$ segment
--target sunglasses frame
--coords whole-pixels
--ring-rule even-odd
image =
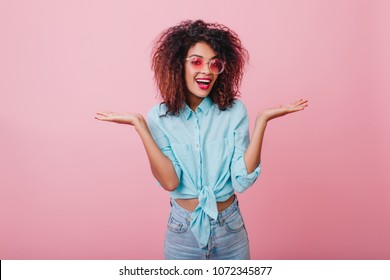
[[[206,61],[201,57],[197,56],[190,56],[185,59],[185,61],[191,61],[193,59],[199,59],[204,62],[203,63],[202,66],[199,66],[200,70],[195,69],[195,66],[191,64],[191,68],[192,67],[197,71],[201,72],[204,67],[205,64],[207,64],[209,71],[213,74],[221,74],[225,69],[225,62],[218,58],[214,58],[210,60]],[[210,63],[215,60],[217,60],[221,63],[222,67],[222,70],[217,73],[213,72],[210,67]]]

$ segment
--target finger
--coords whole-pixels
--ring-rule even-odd
[[[301,101],[301,104],[304,104],[310,102],[306,99],[305,99]]]
[[[298,111],[303,110],[308,106],[300,106],[296,107],[297,112]]]
[[[100,116],[106,116],[109,114],[102,112],[97,112],[96,114]]]
[[[100,117],[95,117],[95,119],[102,121],[107,121],[110,119],[107,117],[102,117],[104,116]]]
[[[298,106],[305,103],[306,102],[308,101],[306,100],[301,99],[297,100],[294,104],[294,105]]]
[[[308,100],[303,100],[298,104],[301,105],[308,104]]]
[[[303,104],[296,105],[295,108],[304,108],[308,106],[308,104],[307,103],[303,103]]]
[[[107,116],[119,115],[117,113],[111,112],[99,112],[96,114]]]
[[[290,108],[290,112],[294,112],[303,110],[309,105],[305,104],[301,104],[303,105],[298,105]]]
[[[117,115],[117,113],[111,112],[98,112],[97,114],[105,116],[110,116]]]
[[[307,107],[308,105],[308,101],[306,100],[302,102],[299,106]]]

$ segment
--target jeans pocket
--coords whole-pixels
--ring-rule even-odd
[[[235,211],[234,213],[227,218],[225,219],[224,224],[225,229],[229,232],[235,233],[240,231],[244,229],[244,222],[242,217],[239,211]]]
[[[168,225],[167,226],[169,231],[176,233],[183,233],[187,231],[188,227],[187,223],[179,221],[172,216],[174,215],[171,214],[168,221]]]

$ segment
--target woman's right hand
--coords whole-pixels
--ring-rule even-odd
[[[137,127],[141,125],[146,123],[142,115],[141,114],[125,113],[105,112],[98,112],[96,117],[95,115],[95,119],[102,121],[114,122],[114,123],[131,125]]]
[[[180,182],[175,171],[172,161],[166,156],[162,152],[155,142],[151,134],[146,121],[141,114],[123,113],[123,114],[112,112],[98,112],[94,119],[122,124],[133,125],[140,136],[146,151],[154,177],[158,180],[164,189],[168,191],[172,191],[176,189]]]

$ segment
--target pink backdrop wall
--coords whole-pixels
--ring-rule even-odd
[[[150,67],[150,53],[153,41],[160,31],[185,19],[201,19],[224,23],[238,33],[251,55],[242,87],[242,99],[248,108],[252,127],[257,110],[302,98],[309,98],[310,104],[306,111],[272,121],[267,128],[263,154],[263,173],[253,187],[239,197],[249,233],[253,259],[390,259],[390,150],[389,119],[386,114],[390,104],[389,1],[322,0],[276,1],[157,1],[20,1],[0,1],[0,259],[161,259],[165,227],[169,210],[169,194],[155,185],[141,142],[132,127],[94,121],[95,112],[105,110],[138,112],[144,114],[158,101]]]

